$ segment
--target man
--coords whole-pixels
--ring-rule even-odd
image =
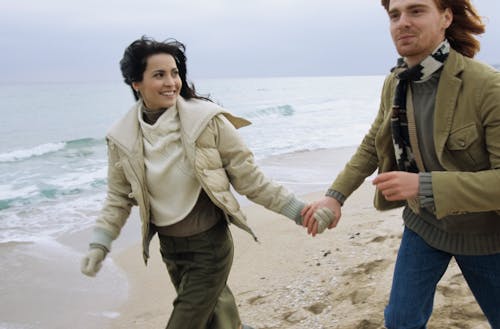
[[[377,189],[374,204],[377,209],[382,210],[403,206],[404,231],[396,263],[390,298],[384,314],[387,329],[424,328],[431,314],[436,286],[446,270],[452,257],[456,260],[470,288],[492,327],[500,329],[500,73],[491,68],[472,59],[479,49],[479,43],[473,36],[484,32],[484,26],[470,0],[381,0],[389,15],[391,36],[398,52],[402,57],[399,64],[385,80],[378,115],[358,149],[322,199],[310,205],[304,212],[304,225],[313,236],[318,232],[311,215],[318,207],[328,207],[336,214],[336,218],[329,228],[335,227],[339,221],[343,202],[377,169],[379,174],[373,181]]]

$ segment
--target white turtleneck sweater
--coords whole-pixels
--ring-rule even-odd
[[[143,121],[142,111],[138,111],[140,126],[143,133],[146,180],[151,205],[152,223],[157,226],[166,226],[175,224],[185,218],[193,208],[196,203],[201,190],[201,186],[195,176],[193,168],[186,158],[180,137],[180,126],[179,115],[175,105],[165,111],[152,126]]]

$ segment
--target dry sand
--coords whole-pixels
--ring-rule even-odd
[[[347,201],[338,227],[314,238],[307,235],[304,230],[285,218],[256,205],[250,205],[245,208],[250,223],[260,240],[260,244],[254,242],[249,235],[235,227],[231,227],[235,242],[235,259],[228,283],[237,299],[242,320],[257,329],[271,328],[312,329],[326,328],[353,329],[368,329],[383,328],[383,311],[388,299],[395,259],[402,231],[401,209],[384,212],[376,212],[372,206],[373,186],[367,181]],[[121,315],[111,323],[110,329],[151,328],[164,328],[172,308],[171,304],[175,296],[167,271],[159,255],[156,237],[151,247],[152,257],[147,268],[143,265],[139,243],[112,257],[127,274],[130,284],[129,296],[126,303],[120,308]],[[437,289],[434,312],[428,325],[428,329],[458,328],[463,329],[483,329],[490,328],[463,279],[456,264],[453,261]],[[322,193],[307,194],[304,199],[312,201],[320,197]]]

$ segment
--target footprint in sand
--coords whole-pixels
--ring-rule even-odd
[[[294,324],[298,323],[307,318],[307,314],[305,312],[301,311],[289,311],[291,312],[287,312],[282,315],[283,320],[287,322],[287,323]]]
[[[373,287],[362,287],[349,294],[349,298],[350,298],[352,304],[354,305],[366,302],[367,299],[375,292],[375,288]]]
[[[384,243],[386,244],[397,253],[397,245],[400,243],[402,235],[387,234],[389,235],[379,235],[373,238],[366,243]]]
[[[313,304],[308,307],[305,307],[306,310],[316,315],[322,313],[324,309],[328,307],[329,306],[323,303],[319,302],[314,304]]]
[[[345,270],[342,274],[342,276],[348,276],[354,279],[361,279],[366,276],[385,269],[390,263],[390,261],[386,259],[380,259],[369,262],[361,264],[355,267]]]
[[[472,295],[461,273],[452,275],[448,280],[440,282],[436,289],[438,293],[442,294],[443,296],[448,298],[461,297],[467,297]]]
[[[364,263],[346,270],[342,274],[342,276],[347,278],[345,284],[347,285],[351,282],[356,282],[356,286],[352,288],[355,291],[351,291],[346,294],[341,294],[336,296],[335,300],[341,302],[347,299],[354,305],[366,302],[370,296],[371,296],[375,293],[376,289],[372,282],[375,274],[379,272],[383,272],[389,265],[391,261],[384,259],[379,259],[370,262]]]
[[[387,236],[378,236],[369,241],[369,243],[380,243],[384,242],[387,238],[390,238]]]
[[[470,296],[470,291],[462,286],[452,285],[439,285],[436,290],[445,297],[449,298],[460,297],[465,297]]]
[[[456,324],[455,328],[468,329],[473,329],[484,328],[475,324],[478,323],[488,323],[485,317],[471,293],[461,273],[457,273],[439,283],[437,287],[437,293],[443,295],[447,302],[442,305],[437,305],[433,313],[435,314],[434,318],[444,318],[449,320],[449,327]]]
[[[448,319],[449,327],[456,328],[466,329],[477,328],[482,328],[475,324],[482,323],[486,324],[487,322],[486,318],[477,305],[476,301],[471,301],[466,303],[461,303],[461,306],[447,304],[436,308],[433,313],[433,317],[439,319]],[[457,326],[451,326],[452,322]]]
[[[364,319],[357,325],[356,325],[355,329],[379,329],[384,328],[381,324],[377,323],[374,321]]]
[[[250,305],[257,305],[262,304],[266,301],[264,299],[269,296],[260,295],[259,293],[259,295],[252,297],[248,298],[247,301]]]

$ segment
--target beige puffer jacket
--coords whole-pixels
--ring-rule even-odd
[[[273,211],[284,215],[300,223],[301,219],[300,212],[305,204],[282,186],[269,180],[255,164],[252,152],[247,147],[235,129],[251,124],[247,120],[233,116],[216,104],[200,100],[186,100],[179,96],[177,104],[181,125],[181,138],[187,158],[191,162],[196,177],[214,204],[223,210],[229,222],[248,232],[256,239],[255,235],[247,224],[245,215],[241,210],[238,202],[230,190],[231,184],[238,193],[246,196],[251,200]],[[149,244],[154,233],[150,228],[150,207],[145,179],[142,137],[138,120],[139,102],[125,116],[112,127],[107,136],[108,146],[108,189],[106,201],[96,223],[91,244],[103,245],[110,251],[112,241],[117,238],[129,215],[133,205],[139,205],[142,227],[143,255],[145,263],[149,257]]]

